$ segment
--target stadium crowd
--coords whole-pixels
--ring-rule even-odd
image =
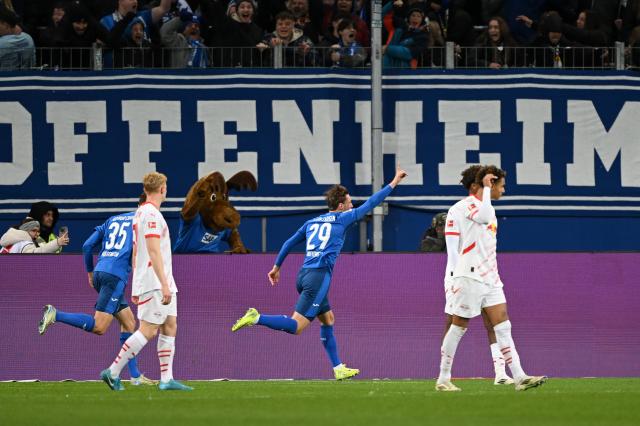
[[[96,60],[106,68],[147,67],[177,68],[273,66],[274,47],[283,45],[282,66],[325,66],[358,67],[368,65],[371,23],[371,2],[361,0],[0,0],[0,70],[40,67],[85,69],[95,68]],[[614,61],[612,47],[616,41],[627,45],[627,63],[635,67],[640,61],[635,52],[640,41],[640,0],[383,0],[383,64],[388,67],[443,66],[445,59],[445,42],[452,42],[455,47],[455,63],[457,67],[591,67],[609,66]],[[96,43],[104,49],[103,57],[97,58],[91,48]]]

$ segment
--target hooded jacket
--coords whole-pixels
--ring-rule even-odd
[[[57,207],[51,203],[46,201],[43,201],[32,204],[31,209],[28,215],[36,220],[40,223],[40,236],[44,242],[49,242],[55,239],[56,237],[54,230],[59,218],[59,212]],[[48,227],[43,224],[43,218],[47,211],[53,211],[53,222],[51,227]]]

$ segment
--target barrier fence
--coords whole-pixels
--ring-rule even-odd
[[[92,48],[62,47],[40,47],[35,50],[35,57],[27,68],[58,70],[88,70],[146,68],[306,68],[370,68],[370,48],[338,48],[327,46],[314,46],[284,47],[280,45],[273,48],[241,47],[206,47],[197,53],[191,49],[156,47],[131,47],[111,49],[96,45]],[[527,68],[583,69],[585,70],[612,69],[620,70],[640,67],[640,47],[625,47],[622,42],[612,46],[590,47],[461,47],[449,42],[443,46],[428,47],[412,58],[401,58],[391,49],[385,49],[385,68],[411,67],[416,68],[469,69],[500,68],[520,69]],[[6,65],[3,58],[13,55],[26,56],[32,53],[5,49],[0,52],[0,70],[16,70],[12,66]]]
[[[640,253],[514,253],[498,255],[515,339],[526,372],[557,377],[610,376],[640,376],[640,332],[634,321],[640,302],[640,290],[636,283],[640,272]],[[268,314],[291,314],[297,297],[294,281],[302,255],[292,254],[282,268],[281,281],[275,288],[268,284],[266,274],[274,262],[275,254],[258,255],[174,255],[174,272],[178,286],[178,334],[174,373],[180,379],[206,379],[331,378],[331,369],[319,338],[319,326],[313,323],[300,337],[255,326],[232,334],[229,327],[251,305]],[[443,270],[446,260],[443,254],[343,254],[336,267],[329,297],[336,317],[335,333],[342,361],[362,370],[362,378],[432,378],[437,375],[444,318]],[[107,335],[97,336],[56,323],[41,337],[37,329],[43,304],[50,303],[67,312],[91,312],[96,293],[88,286],[81,255],[39,256],[0,256],[0,296],[5,303],[0,313],[0,354],[0,380],[21,379],[59,380],[64,379],[98,379],[98,372],[110,364],[119,347],[117,326],[113,324]],[[474,319],[458,350],[454,366],[454,377],[491,377],[494,373],[482,320]],[[154,341],[141,352],[140,369],[153,379],[159,376]]]

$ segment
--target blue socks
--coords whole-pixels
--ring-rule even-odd
[[[68,313],[57,310],[56,313],[56,322],[60,322],[85,330],[91,333],[95,325],[95,320],[91,315],[79,313]]]
[[[333,326],[325,325],[321,325],[320,331],[320,335],[322,343],[329,357],[333,368],[341,364],[337,351],[337,345],[336,340],[333,333]]]
[[[264,315],[260,314],[257,324],[265,326],[272,329],[280,331],[284,331],[291,334],[295,334],[297,329],[297,322],[290,318],[285,315]]]
[[[131,378],[136,378],[140,377],[141,374],[137,366],[137,356],[135,356],[129,360],[127,365],[130,373]],[[121,332],[120,337],[120,343],[122,344],[133,334],[131,333],[125,332]]]

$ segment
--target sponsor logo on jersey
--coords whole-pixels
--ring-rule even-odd
[[[209,244],[215,241],[219,236],[217,235],[206,232],[201,240],[201,243],[205,244]]]
[[[454,222],[453,220],[449,220],[447,223],[447,227],[452,227],[454,226]]]
[[[488,228],[486,229],[495,234],[497,234],[497,224],[495,223],[491,223],[486,227]]]
[[[156,222],[148,222],[147,227],[150,229],[155,229],[156,227]]]

